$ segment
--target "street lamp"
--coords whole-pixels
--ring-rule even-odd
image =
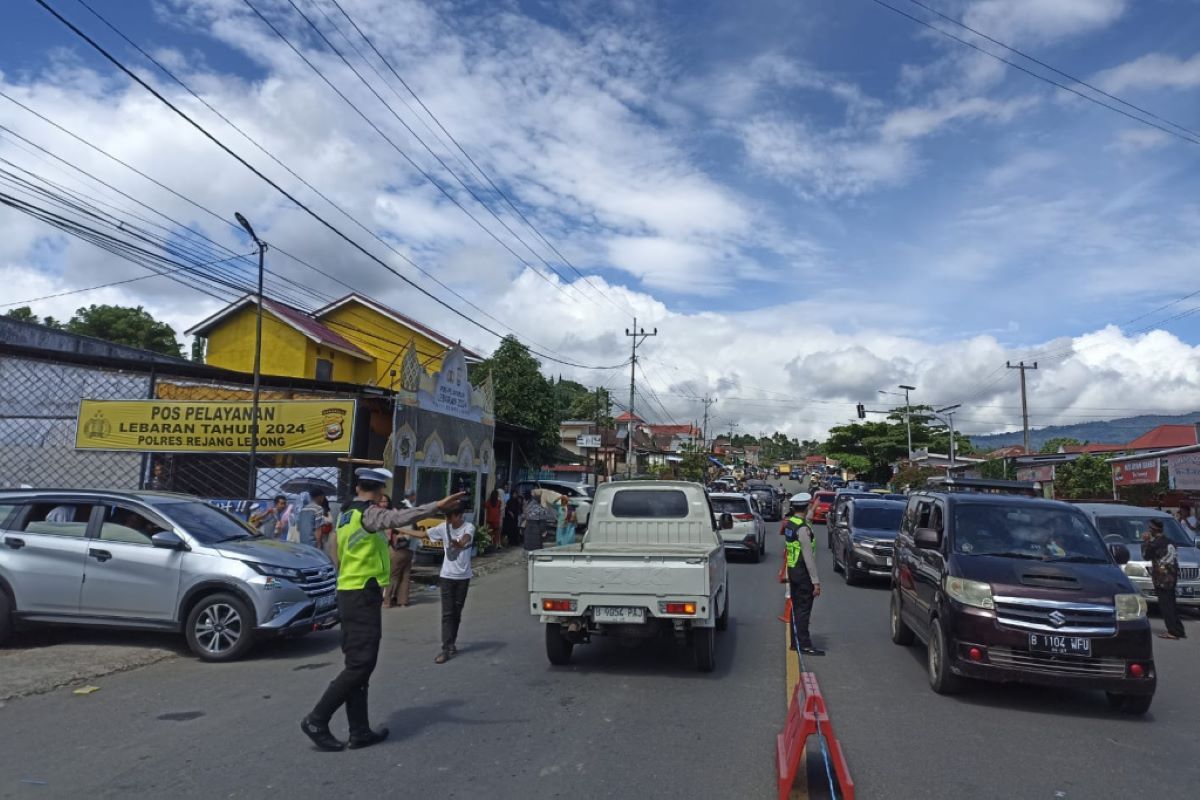
[[[250,224],[240,212],[234,212],[237,221],[255,243],[258,249],[257,300],[255,344],[253,366],[251,437],[249,460],[249,474],[247,490],[247,500],[254,501],[256,493],[256,465],[259,422],[263,307],[264,261],[267,245],[258,238]]]
[[[935,415],[945,413],[949,430],[949,453],[950,469],[953,470],[955,463],[955,432],[953,418],[954,413],[957,409],[961,408],[961,404],[956,404],[934,411]]]
[[[913,455],[909,392],[915,390],[916,386],[904,385],[898,385],[898,388],[904,390],[905,406],[905,421],[907,436],[908,459],[911,463]],[[882,390],[879,390],[879,393],[899,396],[899,393]]]

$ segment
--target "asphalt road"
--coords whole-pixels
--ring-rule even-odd
[[[84,697],[67,688],[0,704],[0,797],[218,797],[593,798],[771,798],[775,737],[784,719],[784,670],[780,586],[775,580],[780,546],[775,538],[767,562],[732,564],[732,617],[729,630],[718,636],[718,670],[707,675],[696,672],[689,652],[668,642],[632,647],[603,641],[578,649],[572,667],[552,668],[544,656],[543,629],[527,611],[525,572],[519,566],[476,580],[468,597],[458,658],[436,666],[439,610],[436,593],[423,593],[413,608],[386,610],[383,652],[371,688],[372,723],[391,726],[389,741],[368,750],[323,754],[312,749],[297,724],[341,665],[337,631],[261,647],[250,661],[212,666],[185,657],[94,680],[101,690]],[[344,736],[344,717],[337,717],[333,730]]]
[[[845,748],[859,798],[996,799],[1029,798],[1196,798],[1200,793],[1200,620],[1185,621],[1192,637],[1180,642],[1154,641],[1159,688],[1149,715],[1137,720],[1110,711],[1102,694],[1010,685],[975,684],[960,695],[947,697],[934,694],[927,683],[922,645],[904,649],[890,642],[888,622],[888,580],[874,580],[862,587],[848,587],[832,569],[824,526],[816,526],[823,591],[814,611],[813,630],[817,645],[828,649],[827,657],[810,660],[826,698],[835,730]],[[1161,618],[1152,618],[1157,633],[1163,630]]]

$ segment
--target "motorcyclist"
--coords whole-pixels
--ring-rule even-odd
[[[814,647],[809,630],[809,624],[814,599],[820,595],[821,589],[816,567],[816,546],[814,533],[805,516],[812,497],[809,493],[798,493],[789,499],[789,517],[784,521],[785,555],[793,619],[791,648],[808,655],[818,656],[825,655],[825,651]]]

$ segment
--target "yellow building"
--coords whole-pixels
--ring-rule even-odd
[[[442,357],[455,343],[446,336],[398,312],[361,295],[350,294],[309,315],[278,302],[264,298],[261,367],[262,374],[394,388],[405,349],[412,343],[426,369],[440,370]],[[256,313],[256,296],[247,295],[189,329],[186,334],[207,338],[205,361],[208,365],[244,372],[253,371]],[[468,363],[478,363],[480,356],[465,350]]]

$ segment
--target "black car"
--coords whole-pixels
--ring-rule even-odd
[[[744,492],[754,495],[759,504],[763,519],[769,521],[779,521],[782,517],[781,504],[775,490],[766,481],[758,480],[749,480],[745,484]]]
[[[925,642],[928,679],[935,693],[952,693],[965,678],[1105,691],[1112,708],[1140,716],[1149,709],[1157,684],[1147,603],[1121,570],[1131,554],[1123,544],[1106,545],[1088,517],[1071,504],[1037,498],[952,491],[916,493],[910,497],[895,547],[890,606],[891,637],[897,645],[911,645],[916,638]]]
[[[867,576],[891,576],[894,543],[904,515],[906,503],[881,499],[856,498],[848,502],[846,524],[829,530],[834,538],[833,557],[835,571],[841,571],[848,585],[860,584]]]
[[[835,528],[842,526],[846,523],[847,504],[853,499],[878,499],[877,495],[867,492],[856,491],[845,489],[837,489],[835,493],[833,504],[829,511],[826,523],[827,529],[827,543],[830,550],[834,550],[834,536]]]

